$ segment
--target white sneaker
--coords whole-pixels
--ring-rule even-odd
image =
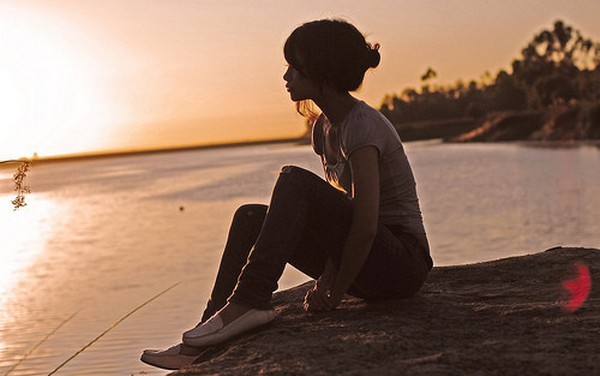
[[[170,370],[176,370],[182,367],[190,365],[205,349],[182,349],[183,344],[178,344],[165,349],[158,350],[154,349],[148,349],[144,351],[140,359],[144,363],[157,367]]]
[[[224,327],[221,317],[217,314],[213,315],[210,319],[195,328],[188,331],[183,334],[183,343],[187,345],[199,347],[213,345],[221,343],[247,331],[269,323],[276,317],[275,310],[264,310],[252,309]]]

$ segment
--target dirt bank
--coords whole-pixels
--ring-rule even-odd
[[[306,284],[277,294],[274,300],[279,317],[269,328],[208,350],[194,365],[171,375],[448,375],[454,374],[481,375],[600,375],[600,290],[594,286],[585,304],[573,314],[565,313],[562,308],[566,294],[561,282],[573,276],[573,262],[585,263],[591,272],[593,282],[598,280],[600,267],[600,250],[579,248],[554,248],[537,254],[463,266],[435,267],[420,294],[412,299],[372,303],[349,298],[335,313],[307,315],[301,309],[302,298],[310,285]]]

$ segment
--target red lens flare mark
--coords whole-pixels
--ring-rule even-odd
[[[580,262],[575,262],[573,265],[575,272],[575,278],[566,280],[562,282],[562,285],[569,295],[568,299],[563,306],[563,311],[569,313],[573,313],[581,307],[587,299],[591,290],[591,274],[588,266]]]

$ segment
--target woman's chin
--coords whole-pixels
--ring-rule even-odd
[[[290,93],[290,99],[294,102],[298,102],[308,99],[302,96],[294,95],[294,93]]]

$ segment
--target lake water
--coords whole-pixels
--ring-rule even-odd
[[[26,207],[13,212],[11,170],[0,170],[0,374],[45,376],[128,313],[159,292],[181,281],[175,288],[127,318],[61,368],[56,375],[163,375],[167,373],[143,364],[138,359],[143,348],[168,346],[179,341],[181,333],[197,323],[214,277],[232,213],[243,202],[266,202],[281,164],[296,164],[320,173],[320,164],[308,146],[280,144],[190,151],[35,165],[26,181],[33,188]],[[462,264],[538,252],[557,245],[600,247],[600,148],[589,146],[570,148],[538,148],[507,144],[464,144],[410,143],[406,146],[414,171],[436,265]],[[307,279],[297,272],[287,270],[279,286],[286,289]]]

